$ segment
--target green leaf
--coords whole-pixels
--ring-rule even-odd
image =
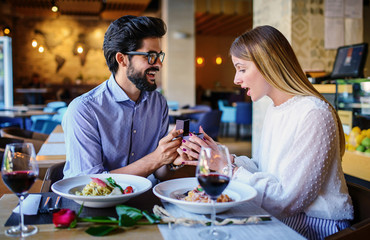
[[[111,177],[105,179],[114,187],[118,187],[121,191],[123,194],[124,192],[124,191],[122,187],[116,183],[114,179]]]
[[[142,213],[151,224],[160,223],[160,219],[162,218],[156,216],[156,215],[148,213],[147,211],[142,211]]]
[[[96,217],[86,217],[83,219],[98,220],[106,220],[113,221],[117,221],[117,219],[113,217],[103,216],[100,216]]]
[[[77,224],[79,217],[82,212],[83,208],[83,204],[81,204],[79,211],[76,216],[74,220],[70,223],[69,228],[75,228]]]
[[[96,236],[104,236],[108,234],[114,230],[115,230],[119,227],[115,226],[99,226],[97,227],[92,227],[88,228],[85,232],[89,234],[89,235]]]
[[[116,208],[117,215],[119,216],[119,226],[125,226],[127,227],[135,225],[137,221],[141,219],[143,216],[143,215],[139,209],[132,207],[131,207],[124,205],[117,205]]]
[[[75,228],[77,224],[77,220],[78,218],[77,217],[70,223],[69,228]]]
[[[136,223],[138,221],[132,218],[127,215],[124,214],[119,217],[119,222],[118,224],[119,226],[128,227],[134,226]]]
[[[78,214],[77,212],[77,217],[75,218],[78,218],[82,212],[83,208],[84,205],[82,203],[79,210]]]

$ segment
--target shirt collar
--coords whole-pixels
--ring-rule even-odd
[[[112,73],[108,81],[108,86],[111,91],[112,95],[116,102],[132,101],[125,92],[126,91],[123,91],[116,81]],[[148,92],[146,91],[141,91],[141,95],[140,95],[138,103],[145,101],[148,97]]]

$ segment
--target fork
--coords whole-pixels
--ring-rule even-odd
[[[53,208],[48,208],[48,202],[49,204],[50,197],[47,197],[47,198],[43,206],[39,211],[41,213],[52,213],[58,211],[59,209],[60,196],[58,196],[55,204]]]

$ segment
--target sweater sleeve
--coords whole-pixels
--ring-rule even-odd
[[[236,158],[235,156],[234,162],[237,167],[242,167],[250,172],[254,173],[258,171],[258,166],[256,162],[252,159],[247,157],[248,156],[237,156]]]
[[[294,139],[285,157],[279,161],[279,171],[274,174],[267,172],[253,172],[251,169],[242,167],[236,171],[235,176],[236,179],[247,183],[255,188],[259,192],[255,202],[260,205],[276,217],[286,217],[304,211],[316,198],[328,174],[329,170],[336,155],[336,151],[339,151],[339,141],[336,120],[329,109],[313,109],[304,117],[296,132]]]

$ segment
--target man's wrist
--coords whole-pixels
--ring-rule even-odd
[[[230,159],[232,164],[235,164],[235,158],[238,157],[234,154],[230,154]]]
[[[183,167],[184,165],[185,164],[176,165],[172,163],[168,164],[170,172],[171,171],[175,171]]]

